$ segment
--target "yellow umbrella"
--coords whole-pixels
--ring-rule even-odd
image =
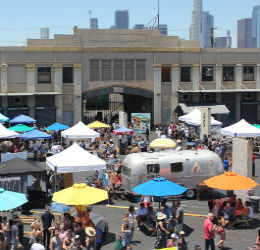
[[[91,128],[109,128],[109,124],[108,126],[107,124],[97,121],[94,122],[87,125],[87,126]]]
[[[100,189],[87,186],[85,183],[77,183],[79,184],[74,184],[73,186],[60,191],[54,193],[53,198],[52,200],[56,202],[68,205],[91,205],[107,199],[108,199],[108,195],[107,191]]]
[[[159,148],[172,148],[176,146],[176,145],[175,141],[172,140],[168,138],[158,138],[160,139],[156,139],[151,142],[150,147]]]

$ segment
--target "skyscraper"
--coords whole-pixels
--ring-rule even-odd
[[[202,47],[211,47],[211,28],[215,27],[214,26],[214,18],[207,10],[206,12],[202,12],[201,28],[200,45]]]
[[[190,40],[200,40],[201,28],[202,11],[202,0],[194,0],[194,7],[192,13],[192,22],[190,28]]]
[[[252,18],[244,18],[246,19],[242,19],[238,20],[237,25],[237,47],[240,48],[252,48]]]
[[[135,24],[133,27],[133,29],[144,29],[144,24]]]
[[[255,48],[260,48],[260,5],[253,7],[252,18],[252,46]]]
[[[192,20],[190,28],[190,40],[195,40],[200,41],[200,46],[203,47],[209,47],[211,46],[210,37],[210,31],[214,26],[214,17],[207,11],[203,12],[202,4],[202,0],[194,0],[194,8],[192,14]]]
[[[49,39],[49,28],[40,28],[40,39]]]
[[[115,13],[115,29],[129,29],[129,14],[128,10],[117,10]]]
[[[98,19],[96,18],[90,18],[90,29],[98,29]]]
[[[168,28],[167,24],[159,24],[159,29],[161,34],[163,35],[167,35],[168,33]]]

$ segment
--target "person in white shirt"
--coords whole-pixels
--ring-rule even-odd
[[[147,216],[148,212],[148,211],[145,207],[143,202],[141,202],[139,207],[138,207],[136,215],[137,225],[138,225],[137,230],[140,230],[141,221],[142,222],[146,221]]]
[[[249,219],[252,219],[254,216],[253,210],[251,206],[251,202],[247,201],[245,202],[245,206],[247,213]]]
[[[38,236],[36,239],[36,243],[33,243],[30,249],[31,250],[45,250],[44,246],[41,244],[42,240],[42,237]]]

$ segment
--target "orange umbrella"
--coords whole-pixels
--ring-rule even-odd
[[[230,171],[231,172],[226,172],[223,174],[204,180],[204,183],[209,187],[224,190],[248,190],[260,185],[253,180],[249,178]]]

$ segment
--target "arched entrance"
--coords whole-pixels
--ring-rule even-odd
[[[111,87],[96,89],[86,92],[82,94],[83,110],[83,120],[89,122],[96,119],[103,120],[108,122],[114,119],[116,119],[119,111],[125,111],[128,115],[128,122],[131,118],[131,113],[151,113],[152,124],[153,122],[153,99],[154,93],[143,89],[127,87]]]

